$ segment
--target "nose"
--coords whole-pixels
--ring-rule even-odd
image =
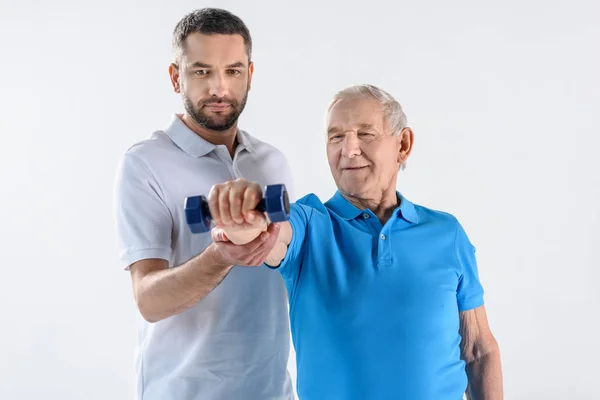
[[[209,81],[209,95],[214,96],[220,98],[224,97],[228,94],[227,91],[226,79],[223,73],[213,73]]]
[[[342,145],[342,156],[349,158],[352,158],[356,156],[361,154],[361,152],[358,138],[354,135],[350,134],[346,134],[344,138]]]

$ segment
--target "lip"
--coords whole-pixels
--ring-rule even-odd
[[[355,166],[351,167],[346,167],[342,168],[343,170],[354,171],[355,171],[367,168],[369,166]]]
[[[207,104],[204,106],[212,111],[217,112],[226,110],[232,106],[229,104],[221,104],[215,103],[213,104]]]

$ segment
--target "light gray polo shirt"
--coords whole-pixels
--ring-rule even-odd
[[[288,400],[294,398],[287,365],[290,348],[290,337],[286,289],[279,273],[264,267],[244,267],[236,266],[213,291],[193,307],[179,314],[155,323],[149,323],[138,314],[138,341],[135,360],[137,399],[142,400],[267,400]],[[225,146],[216,146],[206,141],[189,129],[177,115],[173,115],[167,129],[153,133],[150,138],[135,144],[124,153],[118,169],[115,191],[115,214],[120,256],[125,268],[140,259],[157,258],[168,260],[171,267],[182,264],[203,251],[212,241],[210,233],[191,234],[185,222],[184,197],[202,194],[207,195],[212,185],[240,177],[263,185],[284,183],[290,192],[290,200],[294,201],[291,175],[286,159],[280,151],[238,129],[238,144],[233,160]]]

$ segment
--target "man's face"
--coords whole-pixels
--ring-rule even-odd
[[[181,94],[186,111],[196,123],[205,128],[214,131],[224,131],[235,125],[246,104],[249,89],[250,89],[253,70],[253,64],[249,62],[243,38],[239,35],[205,35],[198,33],[192,33],[185,39],[185,49],[178,67],[172,66],[171,71],[172,82],[176,92]]]
[[[384,120],[383,109],[377,101],[369,97],[357,96],[340,100],[333,107],[328,115],[327,154],[331,171],[338,188],[342,193],[355,197],[366,199],[377,198],[392,187],[395,191],[396,179],[400,165],[403,159],[401,155],[402,143],[402,135],[392,136]]]

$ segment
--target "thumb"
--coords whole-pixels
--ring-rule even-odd
[[[214,227],[211,231],[212,238],[214,242],[228,242],[229,240],[225,232],[222,228],[218,227]]]
[[[270,223],[268,226],[267,232],[271,235],[272,235],[276,238],[279,234],[281,227],[279,223]]]

